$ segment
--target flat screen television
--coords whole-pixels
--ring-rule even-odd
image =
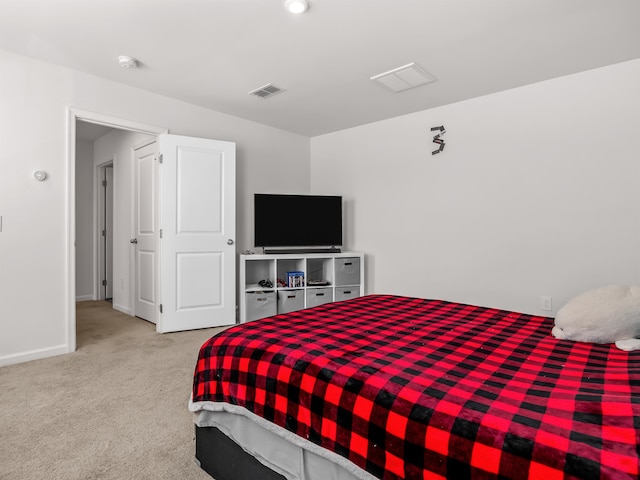
[[[342,244],[342,197],[325,195],[263,194],[254,194],[254,246],[266,248],[264,252],[268,253],[267,249],[280,249],[292,248],[297,250],[318,251],[328,250],[337,251]]]

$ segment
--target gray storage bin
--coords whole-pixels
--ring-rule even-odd
[[[347,300],[353,298],[360,297],[360,286],[354,286],[352,287],[337,287],[335,290],[335,301]]]
[[[360,285],[360,258],[356,257],[350,258],[335,258],[335,285]]]
[[[278,292],[277,313],[286,313],[302,309],[304,308],[304,290],[280,290]]]
[[[332,289],[330,288],[308,288],[306,291],[306,306],[307,308],[320,305],[326,303],[333,302]]]
[[[277,311],[276,294],[275,292],[246,292],[246,321],[251,321],[276,315]]]

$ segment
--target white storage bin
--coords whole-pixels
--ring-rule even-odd
[[[355,258],[348,257],[346,258],[335,258],[335,283],[337,286],[342,285],[360,285],[360,258],[354,257]]]
[[[304,290],[282,290],[278,292],[278,296],[277,311],[280,315],[280,313],[286,313],[302,309],[304,308]]]
[[[360,286],[354,286],[352,287],[337,287],[335,290],[335,301],[347,300],[353,298],[360,297]]]
[[[246,321],[251,321],[270,316],[276,315],[277,311],[276,292],[246,292],[246,308],[247,310]]]
[[[306,306],[307,308],[320,305],[326,303],[332,302],[333,301],[331,288],[308,288],[306,291]]]

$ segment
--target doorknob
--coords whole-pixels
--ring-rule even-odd
[[[228,239],[227,242],[228,245],[233,245],[234,243],[235,242],[231,239]]]
[[[130,243],[135,244],[137,244],[138,243],[137,238],[134,238],[130,240]]]

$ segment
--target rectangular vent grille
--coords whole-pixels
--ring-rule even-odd
[[[249,93],[250,95],[254,95],[260,98],[267,98],[282,92],[284,90],[269,83],[250,92]]]
[[[374,81],[391,90],[396,93],[433,82],[437,79],[431,75],[414,63],[411,63],[369,78]]]

